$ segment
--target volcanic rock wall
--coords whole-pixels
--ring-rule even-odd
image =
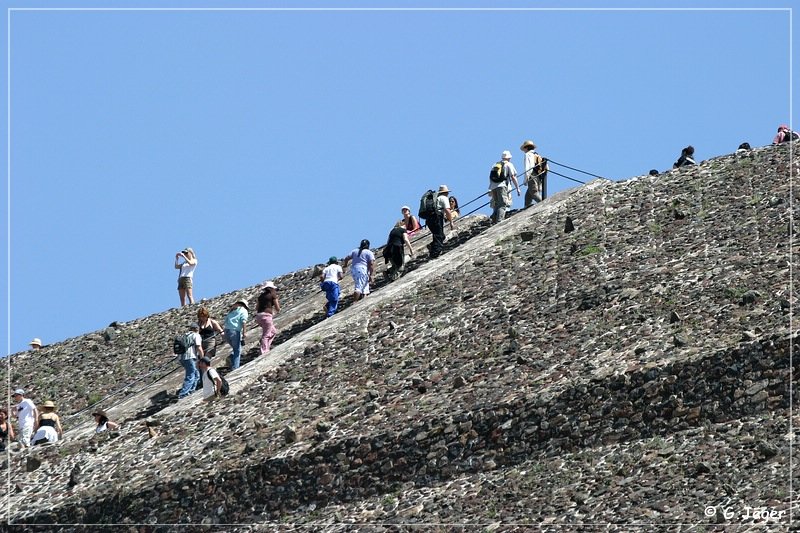
[[[479,233],[436,260],[417,264],[412,272],[327,321],[304,324],[269,354],[230,374],[233,396],[207,404],[194,397],[153,412],[148,429],[133,417],[119,432],[97,437],[73,435],[56,445],[11,455],[9,467],[14,492],[9,496],[12,522],[59,524],[150,524],[154,530],[172,524],[215,524],[225,531],[255,525],[340,530],[348,525],[384,527],[420,524],[514,530],[550,524],[585,530],[677,530],[686,523],[727,530],[789,525],[789,402],[790,353],[798,335],[789,329],[790,295],[790,165],[795,176],[798,164],[784,145],[719,158],[663,175],[615,183],[599,180],[559,195]],[[278,280],[287,291],[283,307],[320,305],[313,290],[302,287],[308,270]],[[158,317],[162,324],[181,314],[172,310]]]

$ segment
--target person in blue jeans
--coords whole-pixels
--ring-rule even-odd
[[[336,311],[338,307],[340,292],[339,281],[343,280],[343,271],[341,267],[338,263],[338,258],[334,256],[329,258],[328,265],[322,272],[320,276],[321,283],[320,287],[326,294],[327,301],[326,308],[326,317],[332,316]]]
[[[199,334],[199,326],[196,322],[189,325],[190,332],[186,334],[184,342],[186,348],[184,353],[179,356],[179,360],[185,371],[185,377],[183,385],[178,394],[178,399],[182,399],[195,390],[199,375],[196,364],[198,353],[201,358],[204,354],[202,346],[202,340]]]
[[[232,346],[232,353],[230,357],[231,363],[231,370],[239,368],[241,347],[246,333],[246,322],[248,318],[249,307],[246,301],[240,300],[235,302],[230,311],[226,316],[224,322],[224,332],[225,340]]]

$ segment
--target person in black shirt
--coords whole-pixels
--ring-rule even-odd
[[[695,165],[695,160],[693,159],[694,151],[694,147],[690,145],[683,149],[682,148],[681,154],[678,160],[674,163],[673,168],[679,168],[684,166]]]
[[[400,277],[405,261],[405,255],[404,250],[406,245],[408,246],[412,257],[414,256],[414,251],[405,228],[405,223],[401,221],[390,231],[384,253],[385,262],[389,265],[386,272],[387,277],[391,280],[395,280]]]

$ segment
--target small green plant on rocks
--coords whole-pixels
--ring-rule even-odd
[[[724,296],[729,299],[736,301],[740,300],[745,293],[747,292],[747,288],[737,287],[729,287],[724,289]]]
[[[595,254],[600,253],[603,251],[601,247],[597,245],[586,245],[579,253],[580,256],[586,256]]]

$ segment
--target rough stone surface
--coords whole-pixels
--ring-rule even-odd
[[[171,398],[181,378],[169,349],[172,337],[198,307],[171,310],[115,326],[112,343],[100,331],[10,358],[10,384],[30,389],[36,402],[57,397],[67,436],[59,444],[12,452],[7,466],[12,490],[1,503],[5,520],[68,532],[73,524],[130,524],[130,531],[153,531],[180,524],[197,531],[343,530],[634,531],[740,531],[787,530],[790,443],[797,447],[790,425],[790,370],[790,351],[799,338],[790,328],[789,246],[790,176],[799,170],[786,145],[712,159],[695,167],[613,183],[601,179],[557,195],[490,228],[484,217],[469,217],[449,236],[447,253],[432,262],[418,257],[397,282],[380,281],[370,297],[322,321],[323,296],[310,276],[315,266],[277,278],[284,311],[275,317],[279,336],[267,357],[256,357],[258,328],[252,328],[242,369],[227,374],[232,395],[206,404],[195,394],[177,403]],[[101,406],[124,423],[118,432],[93,436],[88,406]],[[256,285],[203,302],[218,316],[239,297],[255,302]],[[72,368],[68,379],[51,369]],[[228,351],[221,347],[215,360],[219,365]]]

